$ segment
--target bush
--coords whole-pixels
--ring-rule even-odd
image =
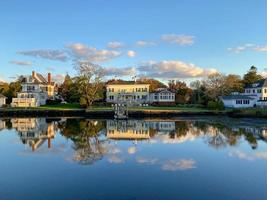
[[[216,110],[224,110],[224,105],[222,101],[209,101],[207,107],[209,108],[207,109]]]
[[[52,99],[48,99],[47,101],[46,99],[46,105],[56,105],[61,103],[63,101],[61,99],[57,99],[53,100]]]

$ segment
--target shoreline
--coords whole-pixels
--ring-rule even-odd
[[[74,109],[43,109],[0,109],[0,118],[11,117],[69,117],[81,117],[85,118],[104,119],[114,119],[114,110],[96,110]],[[129,118],[139,119],[148,118],[167,118],[187,116],[224,116],[236,118],[243,118],[248,117],[267,118],[267,114],[261,113],[254,112],[256,113],[247,113],[227,111],[191,111],[167,110],[161,109],[163,110],[129,110]]]

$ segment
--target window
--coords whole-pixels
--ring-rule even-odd
[[[250,102],[250,100],[243,100],[243,104],[249,104]]]
[[[253,93],[255,93],[255,89],[253,89]]]
[[[114,100],[114,96],[109,96],[110,101],[111,100]]]
[[[261,93],[261,89],[257,89],[257,93]]]
[[[242,100],[236,100],[236,104],[242,104]]]

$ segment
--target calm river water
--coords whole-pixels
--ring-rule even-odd
[[[108,199],[121,200],[148,199],[183,199],[226,200],[267,199],[267,120],[198,117],[194,118],[179,118],[167,120],[131,120],[125,121],[103,120],[69,119],[23,118],[0,119],[0,200],[56,200],[60,199],[69,200],[93,200]]]

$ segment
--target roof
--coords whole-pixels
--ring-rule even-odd
[[[0,98],[8,98],[2,94],[0,94]]]
[[[47,83],[47,81],[41,74],[37,73],[36,74],[36,79],[41,83]]]
[[[176,93],[172,91],[167,89],[168,88],[161,88],[152,93],[167,93],[165,92],[170,93]]]
[[[256,88],[263,87],[267,87],[267,79],[261,79],[261,80],[254,82],[256,83],[248,84],[244,87],[246,88]]]
[[[147,83],[137,83],[133,81],[134,82],[130,82],[116,83],[110,83],[106,84],[106,86],[115,85],[151,85]]]
[[[222,96],[221,98],[224,100],[230,100],[241,99],[250,100],[254,100],[255,98],[253,96],[249,95],[229,95],[227,96]]]

